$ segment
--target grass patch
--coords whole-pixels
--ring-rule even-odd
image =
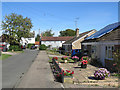
[[[8,52],[19,53],[24,53],[24,51],[14,51],[8,50]]]
[[[1,57],[0,55],[1,60],[7,59],[9,57],[13,55],[4,54],[3,53]]]
[[[47,50],[47,54],[56,55],[60,56],[61,54],[59,52],[51,50]]]
[[[63,61],[59,56],[57,61],[61,63],[64,63],[64,59]],[[74,60],[70,59],[69,58],[68,63],[74,63]],[[49,57],[49,61],[47,62],[51,63],[52,62],[52,58],[54,57]]]

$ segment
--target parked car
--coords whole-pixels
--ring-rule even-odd
[[[26,46],[24,45],[21,46],[22,49],[26,49]]]
[[[7,46],[3,44],[1,44],[0,47],[0,51],[6,52],[7,50]]]
[[[37,47],[33,45],[33,47],[32,45],[30,49],[36,49]]]
[[[82,55],[81,50],[82,49],[73,49],[71,55],[71,57],[76,56],[78,56],[80,59],[82,57],[81,53]]]

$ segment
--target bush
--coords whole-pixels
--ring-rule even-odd
[[[39,50],[46,50],[47,48],[47,46],[43,44],[41,46],[40,44]]]
[[[96,70],[94,74],[95,78],[100,80],[105,79],[105,78],[110,76],[110,73],[107,69],[103,68],[98,69],[100,70]]]
[[[9,50],[20,51],[22,51],[22,48],[18,45],[10,45],[9,48]]]
[[[28,43],[27,48],[32,48],[30,47],[36,44],[34,44],[29,44]]]

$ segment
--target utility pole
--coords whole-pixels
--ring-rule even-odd
[[[39,48],[40,46],[41,40],[40,29],[39,30]]]

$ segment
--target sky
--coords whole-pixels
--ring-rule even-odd
[[[51,29],[53,33],[55,33],[54,37],[55,36],[58,36],[60,31],[62,30],[71,29],[75,30],[76,28],[75,21],[77,21],[77,26],[79,29],[79,33],[80,33],[94,29],[98,30],[98,31],[107,25],[110,24],[114,23],[118,21],[118,2],[2,2],[2,20],[4,20],[4,16],[9,14],[14,13],[22,15],[23,17],[27,17],[31,19],[32,20],[33,28],[32,27],[31,31],[35,30],[36,36],[39,32],[39,28],[41,33],[47,30]]]

